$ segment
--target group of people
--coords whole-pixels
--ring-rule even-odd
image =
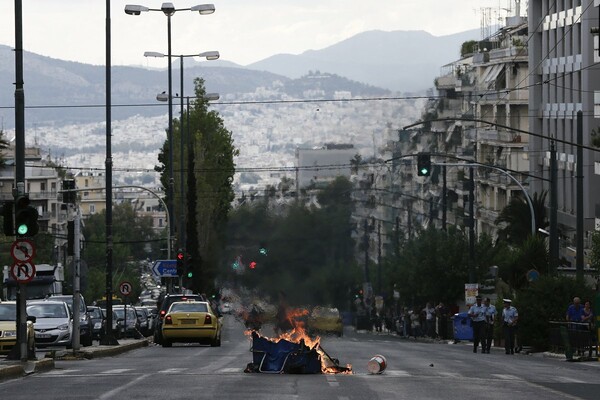
[[[417,337],[426,336],[432,338],[448,339],[448,325],[450,321],[449,317],[450,311],[441,301],[436,307],[432,303],[428,303],[423,307],[415,307],[411,309],[404,307],[402,312],[400,312],[396,320],[396,330],[399,335],[406,337]]]
[[[497,312],[496,307],[492,304],[489,296],[484,299],[480,295],[476,296],[476,303],[470,307],[468,314],[472,321],[473,333],[473,352],[476,353],[481,342],[481,354],[490,353],[494,332],[494,327],[498,319],[502,324],[504,337],[505,349],[505,354],[514,354],[516,349],[515,342],[515,338],[517,330],[517,323],[519,318],[517,309],[513,306],[511,299],[503,299],[504,306],[501,315],[497,317]]]
[[[570,324],[569,328],[579,330],[590,329],[591,326],[594,320],[593,316],[594,317],[590,301],[586,301],[582,307],[581,304],[581,300],[578,296],[573,298],[573,303],[568,307],[566,315],[566,319]]]

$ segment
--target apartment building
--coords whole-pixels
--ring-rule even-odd
[[[577,216],[582,214],[584,247],[589,248],[590,233],[600,228],[600,136],[600,69],[596,68],[600,59],[598,51],[598,36],[592,33],[592,29],[599,26],[599,0],[530,0],[528,13],[530,34],[529,51],[530,76],[529,81],[529,129],[537,135],[530,141],[530,160],[531,174],[539,178],[530,180],[533,189],[538,192],[545,190],[550,192],[550,181],[551,149],[554,145],[558,167],[557,188],[557,219],[559,238],[559,257],[563,266],[573,264],[575,255],[573,251],[576,242]],[[583,209],[577,209],[577,164],[583,166]],[[582,139],[578,142],[578,112],[581,112]],[[578,144],[583,144],[582,159],[577,158]]]

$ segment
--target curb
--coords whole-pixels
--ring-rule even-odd
[[[21,363],[0,368],[0,381],[13,378],[20,377],[34,373],[48,371],[54,369],[55,365],[54,360],[50,358],[45,358],[40,360],[34,361],[28,361]]]
[[[113,346],[111,347],[101,348],[89,351],[84,350],[80,352],[81,357],[87,359],[91,359],[103,357],[112,356],[120,354],[136,349],[149,346],[149,339],[144,339],[146,340],[142,340],[122,345]]]

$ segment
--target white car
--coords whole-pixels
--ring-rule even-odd
[[[27,302],[26,312],[28,316],[32,316],[36,318],[34,325],[36,347],[55,346],[63,346],[72,347],[72,333],[73,331],[72,318],[69,308],[64,301],[52,300],[31,300]]]

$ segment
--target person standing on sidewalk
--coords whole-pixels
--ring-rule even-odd
[[[484,298],[484,306],[486,307],[485,316],[486,323],[485,326],[485,339],[483,342],[483,352],[489,354],[491,347],[493,339],[494,331],[494,325],[497,311],[494,305],[492,305],[489,297]]]
[[[486,307],[482,303],[482,298],[479,294],[476,297],[476,304],[472,305],[469,310],[468,314],[472,321],[473,333],[473,337],[474,343],[473,352],[476,353],[481,340],[482,346],[482,353],[485,353],[485,313]]]
[[[516,308],[511,305],[511,299],[503,299],[504,303],[504,307],[502,313],[503,328],[504,332],[505,344],[505,354],[514,354],[515,344],[515,334],[517,326],[518,318],[518,312]]]

